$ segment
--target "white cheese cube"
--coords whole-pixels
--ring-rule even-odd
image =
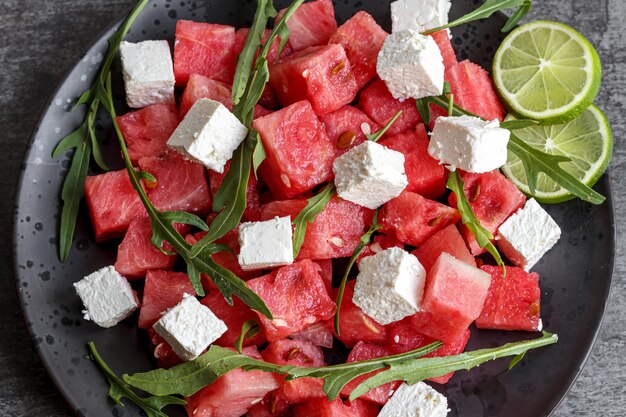
[[[97,271],[87,276],[80,281],[74,284],[75,289],[85,306],[84,315],[85,320],[91,320],[101,327],[108,328],[114,326],[132,314],[138,306],[137,300],[133,291],[128,281],[115,270],[113,266],[108,266]]]
[[[193,296],[185,294],[183,300],[174,307],[168,310],[153,326],[154,330],[168,342],[176,354],[182,359],[190,361],[196,358],[212,343],[227,331],[227,327],[223,321],[216,317],[210,309],[202,304]]]
[[[243,142],[249,130],[223,105],[216,101],[208,99],[199,99],[192,107],[168,140],[167,145],[179,152],[189,159],[193,160],[218,173],[223,173],[225,164],[231,159],[234,151]]]
[[[158,103],[167,103],[174,104],[174,90],[175,82],[172,59],[169,45],[167,41],[145,41],[137,43],[121,42],[120,51],[128,107],[139,108]]]
[[[418,99],[431,96],[437,96],[443,94],[444,78],[444,66],[441,51],[432,37],[424,36],[413,30],[408,30],[391,34],[386,39],[378,55],[377,72],[380,78],[385,81],[386,86],[394,98],[402,100],[411,98]]]
[[[359,266],[360,271],[355,284],[353,299],[354,304],[361,308],[363,312],[379,323],[383,325],[398,321],[419,311],[423,297],[426,275],[425,270],[416,257],[397,247],[393,247],[368,257],[363,258]]]
[[[343,199],[371,209],[377,208],[400,194],[408,184],[404,166],[405,159],[403,154],[371,141],[366,141],[336,159],[333,164],[334,180],[338,195]]]
[[[400,0],[391,2],[392,33],[409,29],[421,32],[448,24],[448,16],[451,5],[450,0]]]
[[[243,270],[251,270],[277,267],[291,264],[294,260],[293,253],[293,240],[292,224],[289,216],[280,218],[277,217],[268,221],[242,223],[239,228],[239,236],[240,252],[238,257],[238,261]]]
[[[447,416],[449,412],[447,398],[425,383],[419,382],[411,386],[403,382],[393,395],[380,411],[378,417],[443,417]]]
[[[510,134],[508,130],[501,128],[498,121],[484,121],[478,117],[463,116],[440,117],[436,120],[429,145],[428,151],[431,156],[447,166],[451,171],[459,168],[467,172],[478,173],[485,173],[499,168],[507,162],[507,150]]]
[[[558,225],[536,200],[530,198],[524,206],[505,221],[498,229],[497,242],[499,248],[512,263],[528,271],[540,260],[542,256],[556,244],[560,237],[561,231]]]

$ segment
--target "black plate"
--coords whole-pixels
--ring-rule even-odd
[[[95,245],[85,208],[79,219],[75,244],[67,264],[60,264],[57,258],[57,237],[60,186],[70,159],[56,160],[50,157],[53,147],[62,136],[73,130],[82,118],[82,112],[68,113],[70,103],[87,88],[106,50],[106,39],[112,32],[111,26],[76,64],[61,84],[46,109],[34,134],[23,168],[15,218],[15,257],[16,277],[24,314],[42,360],[60,391],[78,414],[93,417],[142,415],[132,405],[122,408],[113,405],[107,396],[107,385],[98,370],[86,357],[86,342],[93,340],[109,364],[119,373],[146,370],[153,366],[145,339],[135,327],[136,316],[111,329],[105,330],[81,319],[81,304],[71,284],[98,268],[113,263],[115,256],[115,244]],[[488,364],[469,372],[459,372],[446,387],[437,388],[448,397],[453,416],[474,416],[536,417],[550,414],[573,382],[587,358],[601,322],[611,282],[615,245],[613,208],[609,180],[605,175],[596,188],[609,199],[600,207],[577,201],[547,208],[564,230],[561,241],[535,269],[541,274],[543,319],[546,330],[560,334],[559,345],[531,353],[512,372],[505,372],[508,363],[504,361]],[[248,24],[256,6],[254,1],[181,1],[162,0],[151,2],[136,22],[128,40],[172,39],[177,18],[230,24],[240,27]],[[487,67],[502,37],[499,29],[504,25],[504,16],[498,15],[485,22],[466,25],[453,31],[453,43],[460,58],[468,58]],[[388,29],[390,25],[389,1],[342,1],[336,2],[337,17],[342,22],[361,9],[368,11]],[[489,331],[474,331],[468,349],[492,346],[537,335]],[[121,167],[114,139],[107,139],[105,145],[108,161]],[[451,15],[459,16],[475,6],[475,1],[455,0]],[[102,137],[111,137],[110,123],[102,121],[97,129]],[[184,415],[179,411],[173,411],[172,416]]]

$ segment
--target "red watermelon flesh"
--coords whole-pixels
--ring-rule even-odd
[[[379,409],[376,405],[359,399],[351,402],[342,402],[339,398],[332,401],[324,398],[307,401],[306,403],[296,406],[293,411],[293,417],[377,417]]]
[[[418,249],[411,253],[416,256],[426,271],[429,271],[441,254],[445,252],[466,263],[472,266],[477,266],[474,257],[469,251],[463,238],[455,225],[450,225],[436,233],[422,244]]]
[[[423,310],[430,314],[431,326],[427,328],[419,328],[420,332],[438,340],[449,342],[454,340],[468,328],[470,324],[480,316],[487,295],[491,280],[491,276],[477,268],[469,265],[457,259],[446,253],[442,253],[427,275],[425,291],[422,306]]]
[[[200,74],[221,81],[231,83],[233,79],[235,70],[237,57],[235,53],[235,28],[231,26],[188,21],[184,20],[178,20],[176,27],[174,55],[174,71],[177,85],[182,86],[186,84],[191,74]]]
[[[365,135],[376,132],[381,128],[364,113],[355,107],[347,105],[335,111],[321,116],[320,119],[324,125],[330,139],[335,144],[337,157],[345,153],[352,148],[368,140]]]
[[[133,220],[148,216],[139,197],[131,184],[127,171],[124,169],[93,176],[88,176],[85,181],[85,199],[87,203],[96,241],[100,242],[123,236]]]
[[[367,343],[361,341],[356,344],[348,356],[346,363],[368,360],[393,355],[392,351],[388,348],[383,346]],[[373,389],[364,394],[360,399],[369,401],[383,406],[390,398],[401,383],[400,381],[393,381]],[[356,378],[350,382],[342,389],[341,394],[346,399],[356,387],[361,383],[381,371],[376,371]]]
[[[451,42],[451,38],[448,30],[444,29],[434,33],[430,34],[437,44],[441,52],[446,73],[453,67],[458,63],[457,57]],[[448,81],[449,79],[446,75],[445,79]]]
[[[431,131],[434,129],[434,126],[437,119],[442,116],[448,116],[448,110],[434,104],[430,104],[430,112],[431,110],[430,118],[431,116],[429,127]]]
[[[279,384],[277,376],[271,373],[260,371],[244,371],[238,368],[227,373],[192,396],[186,399],[188,403],[185,408],[190,417],[241,417],[255,404],[263,400],[266,394],[278,388]],[[244,348],[243,354],[258,359],[262,359],[255,347]]]
[[[539,275],[535,273],[529,273],[520,268],[507,266],[507,273],[504,277],[502,267],[485,265],[480,268],[491,275],[492,280],[484,306],[480,316],[476,321],[476,327],[486,329],[539,331],[540,321],[540,298]]]
[[[507,114],[497,94],[492,80],[486,70],[477,65],[466,60],[450,68],[447,72],[451,88],[455,103],[462,108],[488,120],[499,119],[501,122]]]
[[[251,172],[246,193],[246,208],[241,219],[244,221],[251,222],[255,222],[260,220],[260,206],[259,199],[258,182],[253,172]],[[225,166],[223,174],[212,170],[208,170],[211,194],[215,196],[230,168],[231,161],[228,161]]]
[[[483,174],[461,173],[464,184],[464,190],[470,204],[477,218],[488,231],[495,235],[498,228],[505,220],[525,204],[526,197],[516,186],[497,170]],[[486,252],[478,244],[474,236],[463,224],[460,230],[472,254],[476,256]],[[456,196],[452,192],[449,197],[449,204],[453,207],[457,206]]]
[[[435,159],[428,154],[429,139],[424,126],[421,122],[417,126],[414,132],[409,131],[380,141],[379,143],[384,146],[402,153],[405,157],[405,170],[409,184],[406,188],[407,191],[417,193],[427,198],[435,200],[441,198],[445,192],[446,174],[445,168]]]
[[[330,295],[332,292],[333,269],[332,264],[332,259],[321,259],[314,262],[319,265],[321,269],[321,275],[324,282],[327,290]]]
[[[170,344],[165,341],[153,328],[149,328],[147,331],[152,343],[154,347],[153,355],[157,361],[158,368],[167,369],[182,363],[183,362],[174,351]]]
[[[393,98],[393,97],[382,80],[377,80],[364,89],[360,94],[359,98],[358,107],[372,119],[381,126],[385,126],[396,114],[400,109],[403,112],[386,133],[386,137],[390,137],[414,128],[421,120],[415,104],[415,100],[409,99],[402,102]]]
[[[438,231],[460,220],[460,215],[457,210],[432,200],[427,199],[418,194],[407,191],[403,191],[400,195],[383,206],[379,219],[384,231],[394,231],[398,239],[403,242],[418,247]]]
[[[311,343],[316,346],[328,348],[332,348],[333,344],[333,333],[332,324],[329,322],[318,322],[297,333],[291,334],[290,339],[299,340]]]
[[[149,328],[160,319],[162,313],[168,309],[173,307],[182,300],[184,294],[188,294],[193,295],[195,292],[187,275],[179,272],[163,271],[147,271],[141,307],[139,317],[138,327],[144,329]]]
[[[274,316],[274,320],[269,320],[263,314],[258,314],[262,326],[269,341],[278,340],[300,331],[311,325],[320,321],[329,319],[334,314],[336,306],[328,294],[320,274],[320,266],[307,259],[279,269],[265,276],[248,281],[247,285],[262,298]]]
[[[291,417],[290,406],[289,402],[285,399],[280,390],[276,390],[267,394],[263,400],[252,407],[246,415],[246,417]]]
[[[128,150],[131,161],[135,164],[143,157],[155,157],[164,154],[168,149],[166,142],[179,124],[180,120],[176,106],[167,104],[155,104],[117,117],[116,119]]]
[[[360,11],[338,28],[330,39],[330,43],[334,43],[341,44],[345,49],[348,59],[352,65],[352,69],[356,79],[359,89],[363,88],[367,84],[376,77],[376,71],[377,57],[388,34],[378,25],[371,15],[364,11]]]
[[[143,171],[151,173],[157,180],[156,184],[145,182],[149,198],[158,210],[163,211],[181,210],[201,215],[205,215],[211,211],[212,201],[209,191],[204,167],[197,163],[187,161],[176,152],[171,152],[161,157],[143,158],[139,161],[139,166]]]
[[[301,5],[286,23],[290,33],[288,43],[293,51],[297,51],[312,46],[326,45],[330,38],[337,28],[332,0],[317,0]],[[285,14],[285,9],[282,9],[275,20],[278,21]]]
[[[263,117],[256,119],[253,124],[253,128],[259,132],[267,155],[259,170],[260,177],[275,195],[290,198],[302,193],[332,178],[332,165],[335,154],[335,148],[324,127],[315,114],[309,102],[303,101]]]
[[[332,112],[353,101],[358,91],[358,87],[350,63],[342,46],[337,44],[307,48],[292,54],[273,65],[270,74],[270,82],[281,103],[285,106],[307,99],[311,104],[316,114],[321,115]]]

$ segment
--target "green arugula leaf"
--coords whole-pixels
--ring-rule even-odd
[[[399,110],[387,124],[381,129],[377,132],[373,134],[366,134],[367,139],[373,142],[377,142],[388,130],[397,120],[401,115],[403,110]]]
[[[266,158],[266,152],[258,132],[257,133],[257,140],[256,145],[253,152],[252,159],[252,164],[254,175],[258,180],[258,175],[257,173],[258,169],[261,164]]]
[[[260,325],[254,320],[249,320],[243,323],[240,335],[236,341],[234,346],[236,350],[241,354],[243,349],[243,344],[245,339],[249,339],[257,335],[261,330]]]
[[[293,234],[293,249],[294,259],[297,258],[299,252],[303,244],[307,228],[307,224],[314,222],[316,216],[323,211],[327,204],[336,194],[336,189],[334,183],[330,181],[321,192],[307,200],[307,204],[300,212],[292,222],[295,227]]]
[[[523,352],[519,354],[512,359],[508,367],[508,370],[514,369],[512,368],[523,359],[526,353],[527,352]]]

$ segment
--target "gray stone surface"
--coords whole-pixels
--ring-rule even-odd
[[[14,197],[20,165],[31,131],[44,104],[63,75],[82,52],[105,26],[132,4],[132,0],[0,0],[0,142],[0,188],[2,195],[0,208],[0,296],[0,415],[10,417],[67,417],[73,415],[58,393],[37,357],[22,319],[13,282],[10,239]],[[618,223],[618,248],[613,290],[605,320],[593,353],[575,385],[555,413],[554,417],[577,416],[622,416],[626,414],[626,324],[626,263],[624,256],[626,238],[621,232],[626,205],[626,181],[620,180],[626,173],[626,147],[620,142],[626,133],[626,124],[622,117],[626,103],[626,39],[623,28],[626,21],[626,2],[622,0],[538,0],[531,17],[557,20],[573,25],[593,42],[601,54],[604,66],[604,82],[598,103],[607,113],[612,122],[616,140],[615,155],[610,170],[613,181]]]

